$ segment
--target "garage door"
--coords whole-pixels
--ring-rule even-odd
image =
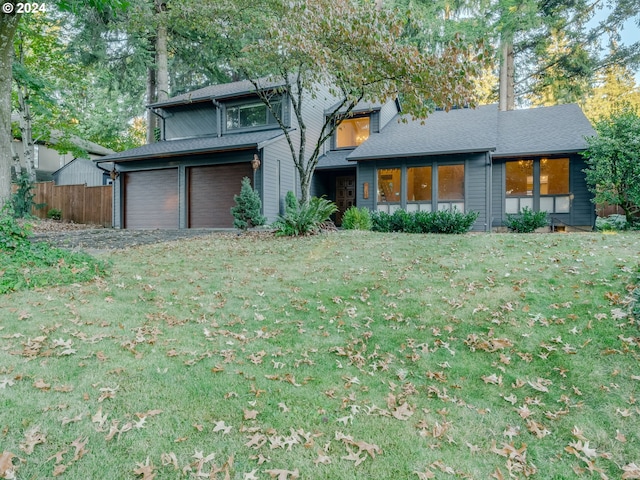
[[[125,173],[125,189],[124,193],[125,201],[125,228],[132,229],[178,229],[178,169],[167,169]]]
[[[235,205],[233,197],[240,192],[242,177],[252,178],[253,174],[250,162],[212,166],[194,167],[188,168],[189,188],[189,228],[226,228],[233,227],[233,218],[230,212],[231,207]]]

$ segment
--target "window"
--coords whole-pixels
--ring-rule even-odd
[[[569,213],[570,205],[569,158],[552,159],[542,158],[543,159],[508,161],[505,165],[505,212],[509,214],[519,213],[526,207],[534,210],[534,197],[539,200],[539,210],[551,213]],[[534,169],[535,165],[539,166],[539,172]]]
[[[438,167],[438,210],[445,210],[456,209],[464,213],[464,165],[444,165]]]
[[[423,167],[411,167],[407,169],[407,211],[431,210],[432,194],[433,190],[432,185],[432,172],[433,170],[431,166]]]
[[[369,136],[370,118],[368,117],[360,117],[345,119],[341,121],[336,131],[336,148],[353,148],[358,146],[364,142]]]
[[[533,160],[519,160],[517,161],[507,162],[505,166],[506,174],[506,213],[514,214],[519,212],[526,207],[533,209]]]
[[[540,210],[546,211],[550,213],[570,213],[569,173],[569,158],[553,159],[542,158],[540,162]]]
[[[377,181],[378,195],[377,193],[378,210],[391,213],[398,208],[401,200],[401,170],[398,168],[394,168],[390,169],[379,169],[377,172]]]
[[[265,104],[260,101],[255,103],[226,107],[226,129],[230,130],[263,126],[271,124],[276,124],[277,122]],[[273,104],[277,111],[281,108],[281,101]]]

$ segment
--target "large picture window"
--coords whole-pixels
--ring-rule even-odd
[[[370,129],[370,118],[368,117],[360,117],[345,119],[341,121],[336,130],[336,148],[353,148],[359,146],[369,137]]]
[[[569,158],[563,158],[551,159],[543,158],[542,159],[509,161],[505,163],[505,213],[510,214],[520,213],[526,207],[534,211],[534,197],[539,200],[539,210],[551,213],[570,213],[570,195]],[[539,168],[534,168],[537,164]]]
[[[464,165],[443,165],[438,167],[438,210],[445,210],[456,209],[464,213]]]

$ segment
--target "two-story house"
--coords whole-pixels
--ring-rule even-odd
[[[585,165],[579,154],[587,146],[584,137],[595,133],[576,104],[499,113],[497,105],[434,112],[426,121],[403,118],[399,103],[391,101],[383,105],[362,103],[340,123],[333,138],[325,144],[314,178],[312,193],[333,199],[340,208],[335,220],[340,223],[342,213],[352,204],[390,213],[399,208],[410,211],[453,209],[480,212],[473,230],[488,231],[501,226],[507,213],[517,213],[525,207],[548,211],[555,225],[591,228],[595,214],[583,171]],[[286,191],[298,192],[298,179],[284,135],[264,104],[257,97],[249,81],[208,87],[149,106],[161,119],[161,141],[105,157],[101,162],[114,162],[114,226],[118,228],[213,228],[233,226],[230,208],[244,176],[249,177],[262,198],[264,215],[272,222],[282,211]],[[333,111],[336,100],[323,90],[307,100],[304,115],[310,145],[314,145],[326,115]],[[295,118],[291,113],[290,99],[284,95],[278,105],[294,139],[298,133]]]

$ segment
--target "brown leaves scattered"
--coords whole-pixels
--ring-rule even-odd
[[[13,458],[19,458],[14,454],[10,452],[4,451],[0,455],[0,478],[7,479],[14,479],[17,477],[15,475],[17,467],[13,462]]]
[[[36,445],[46,443],[46,435],[40,431],[40,426],[37,425],[32,427],[25,432],[25,438],[24,442],[20,443],[19,448],[23,451],[28,455],[32,454]]]

